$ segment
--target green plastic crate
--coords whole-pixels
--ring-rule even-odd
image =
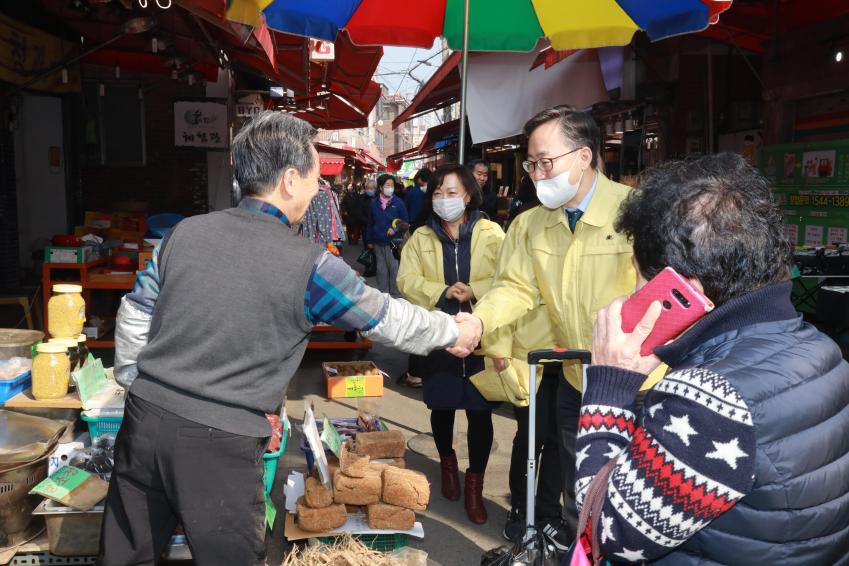
[[[265,493],[270,493],[272,489],[278,466],[278,462],[280,457],[285,451],[287,445],[289,428],[285,421],[282,435],[280,448],[277,452],[263,454],[263,460],[264,482]]]
[[[391,534],[372,534],[352,535],[370,549],[382,552],[390,552],[408,545],[408,535],[401,533],[395,533]],[[326,544],[332,544],[336,537],[318,537],[319,541]]]
[[[88,424],[90,436],[92,440],[96,439],[99,436],[106,434],[111,434],[116,435],[122,423],[123,417],[90,417],[84,414],[81,415],[82,420]]]

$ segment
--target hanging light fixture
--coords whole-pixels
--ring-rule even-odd
[[[605,131],[606,135],[611,136],[614,134],[614,125],[612,121],[607,121],[605,124]]]
[[[171,70],[171,78],[174,80],[178,80],[179,76],[179,74],[176,68]]]
[[[631,114],[628,114],[628,115],[624,122],[624,130],[628,132],[630,132],[634,130],[634,120]]]
[[[102,80],[99,83],[99,95],[100,97],[104,97],[106,93],[105,86],[105,85]]]
[[[624,130],[623,125],[623,121],[621,116],[617,116],[616,119],[615,123],[614,128],[616,134],[622,134]]]
[[[61,80],[62,84],[68,84],[69,80],[69,76],[68,69],[64,66],[61,71]]]
[[[159,49],[159,41],[158,39],[155,35],[151,40],[151,52],[155,54],[158,53]]]
[[[114,70],[116,80],[121,78],[121,69],[119,65],[117,63]]]

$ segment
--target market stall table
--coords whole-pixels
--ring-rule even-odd
[[[82,410],[82,404],[77,391],[71,391],[64,397],[60,399],[38,400],[33,397],[31,387],[9,399],[3,406],[6,408],[37,408],[60,409],[73,409]]]

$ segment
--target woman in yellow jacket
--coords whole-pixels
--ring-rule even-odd
[[[461,165],[452,164],[439,167],[430,178],[425,205],[432,205],[432,212],[425,226],[418,229],[404,246],[397,281],[398,289],[411,303],[430,309],[438,309],[453,315],[459,312],[471,312],[473,303],[489,290],[495,270],[499,249],[504,237],[503,230],[478,210],[483,198],[477,184],[468,169]],[[486,522],[488,516],[482,498],[483,480],[493,440],[492,410],[495,405],[485,400],[468,378],[484,368],[483,357],[457,358],[444,351],[435,351],[427,357],[424,365],[423,390],[424,401],[431,410],[431,426],[441,465],[442,493],[448,500],[458,500],[460,496],[459,474],[456,454],[453,448],[453,424],[456,410],[465,410],[468,418],[468,437],[469,465],[465,478],[465,509],[470,520],[479,524]]]

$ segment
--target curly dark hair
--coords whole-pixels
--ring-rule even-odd
[[[615,228],[632,239],[637,266],[646,279],[652,278],[668,265],[685,277],[696,278],[702,283],[706,295],[717,305],[767,285],[789,279],[792,260],[792,248],[782,230],[782,215],[772,195],[769,182],[740,156],[731,152],[685,161],[671,162],[647,172],[642,185],[632,191],[621,206]]]

